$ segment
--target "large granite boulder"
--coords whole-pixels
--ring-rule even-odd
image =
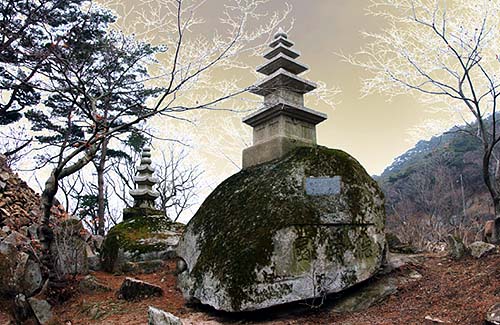
[[[178,284],[186,299],[209,305],[217,309],[232,312],[254,310],[342,291],[373,276],[382,265],[386,250],[384,230],[385,216],[383,195],[377,184],[356,160],[343,151],[318,147],[308,148],[304,147],[296,149],[282,159],[242,170],[219,185],[205,201],[187,226],[178,246],[177,253],[180,258]]]
[[[184,225],[179,223],[173,222],[168,218],[161,214],[159,210],[140,208],[124,209],[124,221],[112,228],[108,233],[101,247],[101,265],[104,270],[108,272],[135,272],[139,273],[149,270],[152,263],[161,267],[161,263],[154,262],[173,258],[176,256],[175,251],[184,227]]]

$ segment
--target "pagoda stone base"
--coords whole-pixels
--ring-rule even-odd
[[[123,221],[126,221],[133,218],[138,217],[156,216],[165,214],[163,212],[153,208],[143,207],[134,207],[130,208],[125,208],[123,211]]]
[[[124,210],[124,220],[120,223],[111,228],[106,237],[101,248],[101,264],[104,271],[115,273],[131,272],[132,273],[151,273],[157,268],[161,268],[164,260],[174,259],[176,255],[175,251],[181,235],[183,234],[184,225],[170,220],[161,211],[145,208],[130,208]]]
[[[312,142],[308,142],[283,136],[279,136],[271,138],[267,141],[256,144],[243,150],[242,157],[242,167],[245,168],[257,165],[283,157],[289,152],[298,147],[312,147],[317,145]]]

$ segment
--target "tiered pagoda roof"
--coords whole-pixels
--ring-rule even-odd
[[[137,168],[138,174],[134,178],[135,185],[135,189],[130,191],[130,195],[134,198],[134,206],[137,207],[150,208],[154,208],[154,203],[155,199],[159,197],[159,193],[152,188],[158,181],[154,176],[153,178],[154,169],[151,165],[152,162],[151,157],[151,148],[145,147],[142,152],[140,165]]]
[[[327,119],[327,115],[307,108],[303,104],[303,95],[312,91],[317,88],[316,84],[298,76],[310,68],[306,65],[301,63],[296,60],[301,54],[291,47],[295,44],[287,38],[289,37],[280,29],[269,46],[272,48],[263,55],[269,61],[258,67],[257,71],[267,76],[252,87],[250,92],[264,97],[264,107],[256,112],[243,119],[243,122],[253,127],[255,127],[279,115],[286,115],[298,120],[302,120],[315,125]]]

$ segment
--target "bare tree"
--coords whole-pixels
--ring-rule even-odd
[[[491,196],[496,216],[494,240],[500,241],[500,190],[497,179],[492,171],[494,149],[500,140],[500,135],[497,129],[497,105],[500,92],[500,79],[498,75],[500,47],[499,27],[500,19],[500,1],[460,1],[450,2],[435,0],[428,1],[420,0],[371,0],[371,14],[383,17],[388,25],[381,33],[365,33],[372,41],[357,56],[345,58],[350,62],[367,70],[372,73],[372,77],[365,80],[364,85],[365,92],[380,92],[392,96],[412,90],[421,94],[422,98],[433,101],[443,101],[455,108],[466,111],[477,122],[477,126],[471,134],[481,140],[483,152],[482,165],[483,178]],[[491,116],[491,123],[485,120]]]
[[[25,126],[21,126],[7,125],[9,126],[4,126],[0,132],[0,145],[3,149],[4,152],[2,153],[6,158],[6,162],[9,167],[13,169],[15,165],[21,161],[23,156],[29,151],[32,145],[34,139],[30,137]]]
[[[449,233],[453,231],[452,221],[457,214],[461,212],[460,188],[456,183],[449,164],[446,158],[437,154],[425,162],[420,169],[413,172],[403,180],[405,189],[399,189],[394,193],[388,193],[389,199],[392,203],[390,215],[397,216],[396,220],[389,220],[389,228],[393,228],[405,241],[420,249],[427,249],[432,246],[443,241]]]
[[[174,221],[178,220],[181,214],[193,206],[196,195],[197,181],[201,174],[199,167],[186,164],[187,154],[185,149],[177,153],[172,145],[167,152],[161,151],[162,159],[161,163],[156,164],[156,176],[159,180],[157,189],[160,194],[158,206],[164,213],[168,217]]]

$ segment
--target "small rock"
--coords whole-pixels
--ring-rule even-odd
[[[500,325],[500,303],[498,303],[494,305],[488,310],[486,317],[486,324],[491,325]]]
[[[403,268],[409,265],[418,265],[422,263],[422,257],[417,255],[404,254],[400,253],[390,253],[389,251],[386,261],[381,269],[380,274],[388,274],[394,271],[394,270],[398,270]]]
[[[25,244],[29,241],[27,237],[16,231],[12,231],[3,241],[3,243],[11,244],[12,245],[17,247]]]
[[[134,268],[138,271],[137,273],[151,274],[156,272],[164,267],[164,262],[161,260],[150,260],[152,261],[147,261],[132,263],[134,264]]]
[[[148,312],[148,325],[182,325],[182,323],[180,319],[172,314],[156,308],[150,306]]]
[[[92,241],[95,249],[96,251],[100,251],[101,248],[104,241],[104,237],[99,235],[93,235],[92,237]]]
[[[28,301],[36,317],[40,324],[46,324],[51,321],[53,316],[51,310],[51,306],[46,300],[42,300],[33,297],[28,299]]]
[[[99,281],[98,279],[91,275],[87,275],[84,279],[80,281],[79,286],[80,290],[84,293],[106,292],[108,292],[112,290],[112,289]]]
[[[419,280],[423,277],[422,274],[421,274],[417,271],[414,270],[412,271],[408,274],[408,278],[412,280]]]
[[[478,241],[469,245],[469,248],[472,256],[476,258],[480,258],[495,250],[496,246],[485,242]]]
[[[38,239],[37,228],[38,230],[38,224],[34,223],[28,227],[28,234],[31,239]]]
[[[128,301],[144,299],[153,296],[163,296],[163,291],[161,287],[139,280],[127,277],[126,277],[119,290],[117,294],[119,299],[124,299]]]
[[[447,238],[447,239],[449,254],[450,257],[455,260],[458,260],[462,258],[466,255],[467,251],[467,250],[463,242],[460,238],[450,235]]]
[[[5,189],[7,184],[5,182],[1,181],[0,182],[0,190],[3,191]]]
[[[433,323],[444,323],[446,322],[442,320],[437,318],[434,318],[430,316],[425,316],[425,318],[424,319]]]
[[[16,257],[17,262],[16,265],[14,273],[14,279],[13,277],[14,282],[19,283],[23,279],[26,269],[27,264],[29,257],[30,256],[26,253],[21,251],[22,252],[17,252]]]
[[[19,230],[19,231],[22,235],[27,237],[28,235],[28,227],[26,226],[22,226]]]
[[[90,270],[95,271],[99,271],[102,269],[101,264],[100,257],[99,255],[95,255],[87,258],[88,266]]]
[[[11,177],[9,173],[7,172],[4,172],[0,173],[0,181],[7,182],[10,178]]]
[[[388,244],[389,250],[390,252],[408,254],[413,254],[418,253],[418,249],[407,243],[403,243],[397,235],[393,233],[388,232],[387,234],[386,232],[386,240]]]

